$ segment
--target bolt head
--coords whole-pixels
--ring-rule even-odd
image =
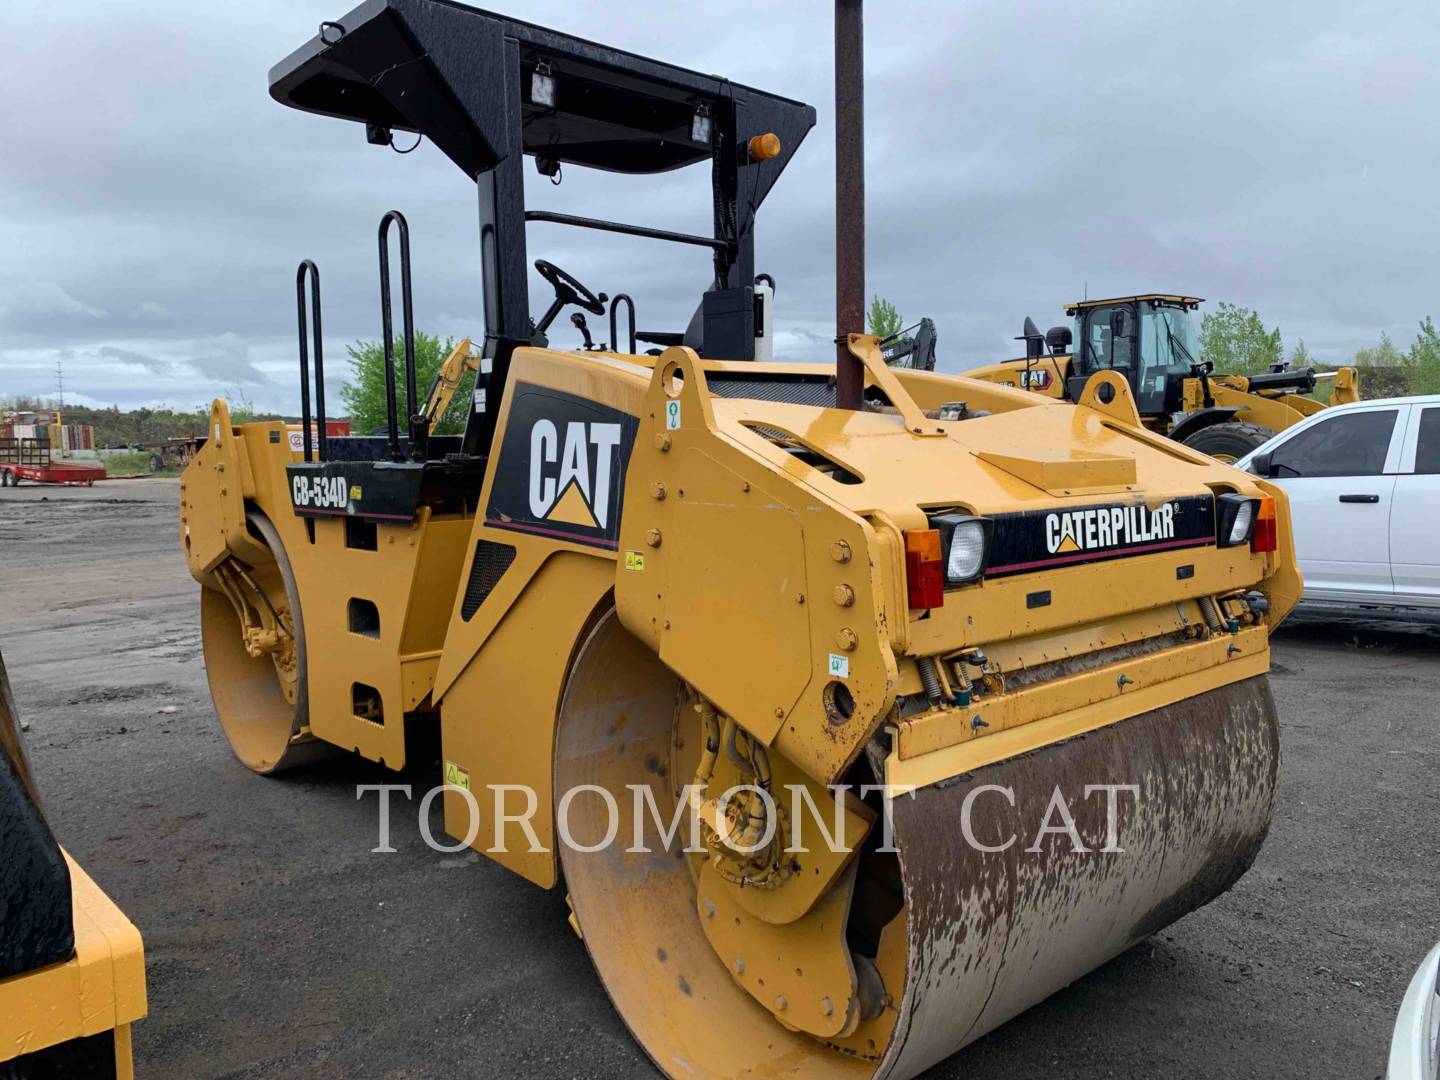
[[[843,651],[851,651],[855,650],[858,644],[858,637],[852,629],[848,628],[842,628],[836,635],[836,643]]]
[[[849,607],[853,605],[855,601],[855,594],[853,588],[846,584],[841,584],[836,586],[833,592],[833,597],[836,604],[842,607]]]
[[[663,501],[666,496],[666,489],[664,483],[660,481],[656,481],[650,485],[650,493],[652,497],[658,501]]]
[[[650,528],[646,534],[646,541],[647,545],[653,548],[658,548],[662,542],[662,536],[661,531],[657,528]]]
[[[847,541],[841,539],[833,542],[830,549],[832,557],[837,563],[845,563],[849,562],[852,556],[852,551],[850,546]]]
[[[834,1009],[832,1000],[827,995],[820,1000],[820,1006],[822,1014],[827,1017],[833,1015]]]
[[[777,995],[775,1002],[775,1011],[782,1012],[788,1008],[788,1002],[785,996],[783,995]]]
[[[741,958],[737,958],[734,962],[734,968],[737,974],[743,974],[746,969],[745,961]]]
[[[655,435],[654,440],[655,448],[661,452],[667,452],[671,448],[672,440],[669,432],[660,432]]]

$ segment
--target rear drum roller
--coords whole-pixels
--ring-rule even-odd
[[[575,798],[567,818],[573,844],[560,844],[563,871],[580,932],[607,992],[638,1042],[664,1073],[675,1078],[912,1077],[1232,886],[1251,864],[1269,826],[1278,769],[1278,735],[1273,701],[1264,677],[1236,683],[898,798],[893,807],[894,857],[874,852],[878,823],[857,862],[830,888],[843,889],[859,875],[845,917],[859,1005],[844,1033],[821,1039],[796,1029],[801,992],[758,998],[743,956],[720,955],[718,923],[731,915],[705,901],[705,871],[681,853],[689,832],[682,824],[668,852],[648,816],[641,833],[652,853],[634,852],[634,786],[650,789],[663,822],[670,821],[683,780],[669,774],[696,734],[685,726],[687,692],[677,678],[610,613],[597,624],[579,649],[563,701],[556,750],[556,795],[587,783],[611,792],[618,810],[617,836],[604,845],[608,819],[588,793]],[[795,969],[815,942],[794,924],[735,931],[729,951]],[[1061,834],[1036,838],[1058,786],[1074,818],[1085,852]],[[1116,793],[1116,851],[1108,851],[1108,797],[1085,786],[1132,784],[1139,794]]]
[[[296,585],[282,541],[267,517],[253,510],[246,519],[252,533],[263,542],[274,558],[250,567],[231,559],[206,581],[201,596],[201,617],[204,660],[214,708],[234,754],[248,767],[264,775],[312,761],[331,748],[308,734],[308,705],[304,627]],[[253,623],[265,617],[280,625],[274,646],[255,655],[247,646],[235,598],[245,605]]]
[[[1233,463],[1251,452],[1270,439],[1276,433],[1270,429],[1256,424],[1231,421],[1216,424],[1203,428],[1183,440],[1183,444],[1226,463]]]

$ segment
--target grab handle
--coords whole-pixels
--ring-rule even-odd
[[[381,290],[382,326],[386,388],[387,427],[392,460],[400,461],[404,458],[399,445],[391,301],[388,241],[389,226],[397,222],[399,229],[403,331],[404,336],[407,415],[407,432],[413,457],[424,458],[424,436],[419,434],[416,413],[416,374],[408,225],[399,210],[391,210],[384,215],[379,226],[378,237]]]
[[[307,273],[310,281],[310,325],[314,351],[316,426],[320,462],[325,461],[328,455],[324,390],[320,287],[318,267],[312,260],[304,259],[298,266],[296,278],[298,337],[301,385],[303,460],[308,463],[313,460],[311,429],[311,404],[309,362],[306,329],[307,322],[305,284]]]
[[[615,295],[611,301],[609,316],[610,346],[612,350],[619,351],[619,347],[617,323],[617,308],[622,300],[627,304],[629,327],[629,354],[635,354],[637,349],[635,319],[635,306],[633,300],[628,294],[621,293]]]

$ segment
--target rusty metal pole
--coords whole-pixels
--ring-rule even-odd
[[[835,10],[836,252],[836,342],[837,408],[853,409],[861,408],[864,379],[862,364],[849,352],[846,335],[865,331],[864,113],[863,0],[836,0]]]

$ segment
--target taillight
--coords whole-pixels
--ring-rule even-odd
[[[904,531],[908,604],[911,609],[928,609],[942,606],[944,599],[944,569],[942,561],[940,531],[935,529]]]
[[[1258,553],[1275,552],[1278,548],[1278,533],[1275,501],[1273,497],[1266,496],[1259,498],[1259,504],[1251,538],[1251,550]]]

